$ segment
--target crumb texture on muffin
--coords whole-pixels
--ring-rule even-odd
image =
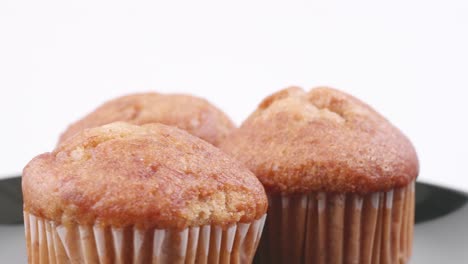
[[[266,98],[252,115],[237,129],[230,134],[220,145],[222,149],[243,163],[254,172],[269,192],[286,193],[301,193],[315,191],[363,193],[382,191],[404,186],[415,179],[419,172],[419,165],[416,153],[410,141],[393,125],[369,106],[352,96],[332,88],[320,87],[307,92],[298,87],[292,87],[280,91]]]
[[[267,206],[265,191],[256,177],[246,168],[210,144],[179,129],[161,124],[151,124],[140,126],[119,122],[84,130],[62,143],[53,152],[40,155],[33,159],[25,168],[23,174],[23,182],[24,210],[37,216],[63,223],[77,222],[81,224],[100,223],[116,226],[125,226],[132,225],[155,228],[181,228],[211,224],[224,226],[232,223],[253,221],[265,214]]]
[[[179,94],[141,93],[121,97],[108,101],[80,120],[70,125],[60,138],[59,143],[65,140],[83,129],[95,127],[118,121],[126,122],[137,125],[152,123],[160,123],[168,125],[175,126],[203,139],[211,144],[216,145],[235,127],[232,121],[220,110],[206,100],[195,96]]]

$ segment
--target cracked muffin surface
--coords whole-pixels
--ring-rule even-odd
[[[179,129],[161,124],[151,124],[140,126],[120,122],[84,130],[61,143],[53,152],[40,155],[33,159],[24,169],[22,183],[25,210],[37,216],[65,224],[75,222],[86,224],[98,222],[105,225],[122,226],[134,225],[144,228],[170,228],[181,229],[191,226],[210,224],[224,226],[237,222],[249,222],[257,219],[265,214],[267,206],[265,191],[256,177],[246,168],[210,144]]]
[[[388,190],[406,185],[417,177],[419,170],[419,165],[416,153],[411,143],[402,132],[369,106],[352,96],[334,89],[323,87],[315,88],[308,92],[296,87],[292,87],[280,91],[264,99],[255,112],[239,128],[235,130],[220,144],[220,148],[243,163],[256,174],[269,193],[303,193],[314,191],[358,193],[366,193]]]
[[[160,123],[177,127],[186,131],[216,146],[235,126],[228,116],[206,100],[195,96],[180,94],[140,93],[120,97],[109,101],[105,103],[86,116],[72,124],[62,134],[60,138],[59,143],[72,136],[83,129],[95,127],[118,121],[139,125],[151,123]]]

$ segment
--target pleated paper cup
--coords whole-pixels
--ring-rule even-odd
[[[250,223],[238,223],[225,228],[208,225],[188,228],[181,230],[159,229],[152,229],[142,230],[134,227],[120,228],[105,227],[98,224],[92,225],[63,225],[24,212],[25,228],[29,263],[155,263],[251,263],[260,239],[266,215],[259,219]]]
[[[362,264],[375,263],[408,263],[412,250],[414,218],[414,182],[405,187],[383,192],[373,193],[365,195],[349,194],[333,194],[321,192],[302,195],[269,195],[269,203],[268,216],[264,234],[259,247],[257,259],[262,263],[317,263],[321,264],[342,263],[358,263]]]

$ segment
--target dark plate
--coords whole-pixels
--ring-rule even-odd
[[[468,217],[468,195],[462,192],[425,183],[417,182],[416,187],[416,213],[415,217],[416,223],[415,231],[413,263],[442,263],[448,259],[450,263],[464,263],[468,257]],[[26,262],[22,223],[23,221],[22,214],[21,177],[13,177],[6,179],[0,180],[0,259],[9,260],[8,263],[22,263]]]

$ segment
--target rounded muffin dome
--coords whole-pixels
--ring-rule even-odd
[[[219,109],[204,99],[190,95],[178,94],[141,93],[124,96],[108,101],[80,120],[70,125],[66,131],[60,137],[59,143],[72,136],[83,129],[95,127],[119,121],[140,125],[151,123],[160,123],[180,128],[216,146],[235,126],[232,121]]]
[[[161,124],[153,124],[138,126],[125,123],[114,123],[104,126],[84,130],[60,144],[53,152],[40,155],[33,159],[24,169],[22,183],[24,202],[24,210],[37,216],[62,223],[77,222],[81,224],[88,224],[96,222],[116,226],[126,226],[131,225],[156,228],[183,228],[211,224],[224,226],[237,222],[248,222],[258,219],[265,214],[267,207],[267,199],[263,187],[254,175],[247,169],[210,144],[179,129]]]
[[[287,193],[303,193],[313,191],[365,193],[387,190],[404,186],[417,177],[419,170],[419,165],[415,150],[409,140],[395,127],[369,106],[348,94],[329,88],[315,88],[309,92],[293,87],[278,92],[266,98],[252,115],[236,130],[229,135],[220,145],[222,149],[246,165],[260,180],[268,192]]]

